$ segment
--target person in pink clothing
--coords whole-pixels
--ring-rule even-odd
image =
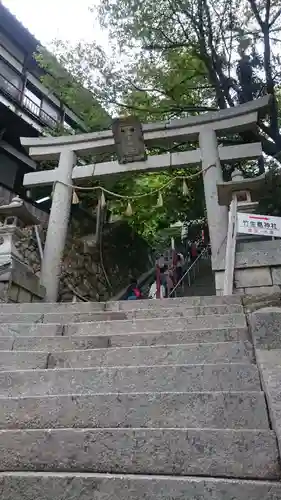
[[[190,250],[190,254],[192,263],[194,261],[195,261],[198,256],[198,252],[196,243],[194,241],[191,245]]]

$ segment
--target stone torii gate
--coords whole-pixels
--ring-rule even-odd
[[[29,155],[37,161],[58,160],[58,169],[29,173],[24,176],[24,187],[29,188],[46,185],[54,185],[52,203],[41,271],[41,283],[46,289],[46,301],[55,302],[57,298],[62,258],[66,237],[72,198],[72,185],[79,181],[92,178],[96,179],[120,173],[139,171],[154,171],[167,168],[182,168],[188,165],[202,165],[208,224],[213,258],[215,258],[226,237],[227,231],[227,207],[218,205],[217,183],[223,182],[221,163],[256,158],[262,154],[260,142],[230,146],[218,146],[218,137],[255,128],[258,120],[266,111],[269,103],[270,95],[239,106],[184,119],[142,125],[144,145],[148,147],[164,144],[168,146],[180,142],[199,141],[199,148],[183,152],[162,154],[148,157],[142,161],[137,161],[121,164],[117,161],[105,162],[83,166],[76,166],[76,155],[80,156],[105,152],[117,152],[112,130],[71,136],[32,138],[21,138],[21,142],[29,151]]]

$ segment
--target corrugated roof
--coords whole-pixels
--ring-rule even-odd
[[[5,32],[9,34],[13,39],[19,43],[22,43],[21,39],[24,38],[25,40],[32,48],[42,44],[40,42],[23,24],[16,16],[16,15],[11,12],[9,8],[4,5],[1,0],[0,1],[0,24],[3,28]]]

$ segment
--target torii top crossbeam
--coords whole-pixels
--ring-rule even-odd
[[[199,140],[199,149],[178,153],[148,156],[147,160],[121,164],[116,161],[84,166],[76,166],[76,154],[80,156],[96,153],[116,151],[112,130],[72,136],[33,138],[22,138],[20,143],[29,149],[30,156],[37,160],[59,159],[59,166],[53,170],[29,173],[24,176],[24,185],[28,187],[55,183],[41,275],[41,282],[46,288],[46,301],[56,301],[61,267],[61,260],[64,248],[72,195],[72,182],[76,180],[134,171],[153,170],[170,167],[183,167],[187,165],[202,163],[205,196],[210,237],[213,257],[217,255],[227,234],[227,207],[218,205],[217,184],[222,181],[221,161],[234,161],[261,156],[261,143],[247,144],[236,146],[218,147],[217,137],[231,133],[256,128],[258,119],[266,113],[270,100],[270,95],[262,98],[235,107],[208,113],[196,117],[142,125],[145,146],[159,145],[164,142],[168,146],[177,142]]]
[[[164,141],[167,145],[180,141],[191,141],[197,138],[201,130],[209,125],[216,133],[217,137],[231,133],[250,129],[256,127],[258,115],[261,116],[267,111],[269,104],[270,96],[268,95],[263,97],[232,108],[207,113],[197,116],[192,116],[187,118],[168,121],[158,122],[143,125],[144,141],[147,146],[152,146],[156,143],[159,144]],[[115,146],[112,129],[105,131],[67,136],[53,137],[27,138],[21,138],[21,143],[24,147],[29,148],[29,154],[34,160],[58,159],[61,152],[65,150],[70,150],[79,153],[79,157],[90,153],[115,152]]]

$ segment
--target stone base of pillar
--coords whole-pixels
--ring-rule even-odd
[[[43,301],[45,294],[45,289],[40,284],[40,279],[33,272],[31,268],[23,262],[23,259],[17,248],[17,243],[22,235],[21,230],[16,226],[4,226],[0,227],[0,302],[5,303],[11,302],[18,303],[18,302],[25,303]]]
[[[281,287],[281,246],[279,240],[260,241],[254,240],[246,242],[237,242],[237,246],[234,275],[234,282],[233,293],[243,295],[271,294],[280,291]],[[216,294],[223,295],[224,274],[225,266],[225,248],[222,248],[219,258],[214,262],[212,267],[215,274]]]
[[[20,303],[39,302],[43,300],[45,295],[45,289],[40,284],[39,278],[24,264],[12,258],[11,260],[0,266],[0,303]]]

